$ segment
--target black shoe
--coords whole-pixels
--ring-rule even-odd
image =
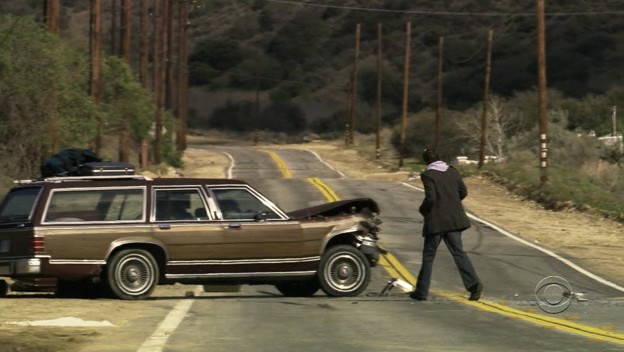
[[[481,297],[482,292],[484,287],[482,283],[480,282],[478,282],[478,283],[474,285],[469,289],[470,295],[469,300],[474,301],[478,301]]]
[[[425,301],[428,299],[425,297],[420,295],[415,292],[411,292],[413,293],[410,293],[410,298],[416,300],[421,301]]]

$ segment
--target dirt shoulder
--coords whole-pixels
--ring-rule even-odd
[[[528,201],[507,191],[504,187],[484,178],[473,176],[465,179],[470,194],[463,203],[469,212],[518,236],[572,260],[586,269],[619,285],[624,285],[624,225],[593,215],[577,211],[549,211],[532,201]],[[358,179],[409,182],[417,186],[421,185],[418,178],[405,171],[388,171],[389,167],[364,157],[355,150],[335,143],[313,143],[304,144],[271,146],[269,148],[297,148],[315,152],[331,165],[349,178]],[[200,155],[204,155],[205,151],[189,150],[186,155],[195,163],[202,163]],[[208,156],[213,166],[211,172],[225,167],[213,167],[223,161],[230,162],[221,155]]]

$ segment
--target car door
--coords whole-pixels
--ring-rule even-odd
[[[210,218],[211,213],[205,193],[199,185],[197,186],[155,186],[152,190],[152,200],[151,220],[154,225],[154,237],[164,244],[166,248],[169,264],[217,258],[221,250],[220,246],[222,234],[221,225]]]
[[[247,186],[209,187],[209,192],[216,204],[217,210],[216,216],[222,224],[224,250],[222,258],[233,261],[245,262],[248,270],[286,272],[312,270],[319,259],[320,245],[320,239],[306,236],[299,222],[291,219],[273,203],[254,189]]]

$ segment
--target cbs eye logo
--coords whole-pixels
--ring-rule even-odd
[[[563,278],[556,276],[548,276],[540,281],[535,288],[535,295],[538,307],[544,312],[552,314],[558,314],[563,312],[570,306],[575,295],[569,282]]]

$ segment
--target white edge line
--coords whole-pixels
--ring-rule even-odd
[[[232,179],[233,175],[233,169],[235,166],[235,161],[233,157],[230,153],[226,152],[221,152],[229,158],[230,162],[230,164],[228,168],[226,173],[226,177],[229,179]]]
[[[314,155],[320,162],[324,164],[333,171],[337,173],[342,177],[340,178],[344,178],[346,177],[344,173],[343,173],[327,162],[323,159],[322,159],[320,155],[314,151],[306,150],[308,152]]]
[[[619,291],[624,292],[624,287],[620,286],[597,275],[590,272],[567,259],[562,257],[555,253],[523,239],[503,229],[498,226],[469,213],[466,213],[469,217],[490,227],[510,238],[530,247],[538,250],[562,262],[580,273],[585,275],[590,278],[614,289]],[[417,190],[422,192],[424,190],[418,187],[402,182],[403,185]]]
[[[195,299],[184,299],[179,301],[163,320],[152,334],[139,348],[136,352],[161,352],[163,349],[168,339],[171,335],[178,327],[183,320],[190,309]],[[195,295],[199,295],[203,288],[202,286],[197,286],[193,292]]]

